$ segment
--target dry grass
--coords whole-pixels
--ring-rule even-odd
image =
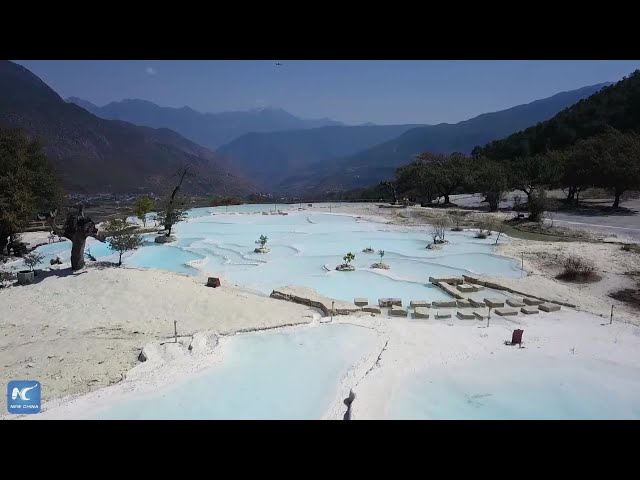
[[[564,258],[561,262],[563,270],[556,278],[569,281],[586,282],[599,280],[599,278],[595,272],[595,265],[590,261],[573,255]]]

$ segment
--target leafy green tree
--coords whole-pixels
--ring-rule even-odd
[[[118,266],[122,266],[122,256],[125,252],[135,250],[142,246],[143,242],[141,235],[135,233],[136,227],[134,224],[130,223],[123,219],[119,219],[111,219],[107,224],[105,230],[106,241],[111,249],[119,253],[119,259]]]
[[[344,263],[348,265],[355,259],[355,255],[353,253],[349,252],[343,258],[343,260],[346,262]]]
[[[410,163],[397,169],[396,174],[396,183],[398,191],[407,196],[411,197],[415,197],[426,200],[427,203],[432,203],[436,190],[432,171],[428,159],[421,156],[419,156]]]
[[[459,153],[454,153],[450,155],[445,155],[426,153],[420,156],[426,161],[430,161],[431,166],[430,170],[437,192],[444,197],[444,203],[449,205],[451,195],[459,188],[464,186],[468,181],[470,173],[470,159],[466,155]]]
[[[615,198],[612,207],[618,209],[621,195],[626,191],[640,188],[640,135],[631,132],[624,134],[617,132],[613,132],[589,139],[595,143],[595,148],[598,152],[596,163],[597,177],[594,185],[611,189]]]
[[[134,206],[134,212],[137,218],[143,222],[143,225],[146,229],[146,223],[147,219],[146,215],[152,211],[154,207],[155,201],[150,197],[146,196],[137,200]]]
[[[596,162],[597,154],[590,140],[581,140],[573,146],[563,150],[550,151],[546,155],[550,162],[558,166],[558,173],[554,180],[550,183],[550,186],[562,188],[567,195],[567,202],[579,204],[579,196],[581,192],[595,183],[595,177],[597,174],[595,162]]]
[[[55,208],[61,201],[63,196],[60,181],[53,167],[43,152],[42,147],[38,140],[29,139],[21,130],[9,130],[0,128],[0,253],[2,253],[8,242],[8,237],[12,238],[27,226],[28,222],[36,218],[37,213],[44,210]]]
[[[518,157],[508,164],[509,168],[509,186],[525,193],[529,202],[532,193],[535,188],[552,183],[558,172],[557,164],[552,163],[547,155],[533,155],[535,156]]]
[[[474,167],[470,182],[474,190],[482,193],[485,197],[485,201],[488,203],[490,212],[497,211],[500,203],[503,199],[508,188],[509,181],[509,177],[504,163],[484,158],[479,158],[474,161]]]
[[[259,239],[259,242],[262,248],[265,246],[268,240],[268,237],[264,235],[261,235]]]

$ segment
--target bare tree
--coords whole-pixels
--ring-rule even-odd
[[[503,222],[498,222],[496,225],[495,229],[497,233],[496,242],[495,240],[495,245],[498,245],[498,242],[501,235],[505,232],[506,228],[506,224]]]
[[[180,190],[185,177],[189,175],[190,165],[185,166],[187,167],[181,167],[176,175],[179,177],[179,181],[177,185],[173,190],[165,207],[157,214],[157,221],[164,225],[166,232],[167,230],[166,236],[169,237],[173,226],[174,225],[186,217],[186,209],[183,201],[181,202],[177,195]]]
[[[442,217],[434,220],[431,226],[430,232],[434,245],[439,238],[443,243],[445,239],[445,234],[448,227],[449,223],[445,217]]]

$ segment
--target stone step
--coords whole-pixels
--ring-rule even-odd
[[[437,282],[434,284],[443,290],[449,295],[454,298],[460,299],[464,298],[464,296],[450,284],[443,282]]]
[[[516,307],[524,307],[525,305],[525,303],[520,299],[514,298],[510,298],[506,300],[506,302],[509,306]]]
[[[364,306],[368,305],[368,299],[360,297],[354,299],[354,304],[358,306]]]
[[[476,300],[469,298],[469,302],[472,306],[473,307],[478,308],[482,307],[486,307],[486,303],[485,305],[484,301],[478,300]]]
[[[539,312],[538,308],[534,306],[526,306],[521,308],[521,312],[528,315],[533,314],[538,314]]]
[[[495,311],[496,315],[503,316],[514,316],[518,315],[518,311],[516,309],[504,308],[497,308]]]
[[[425,300],[411,300],[410,303],[410,307],[414,308],[419,307],[430,307],[432,303]]]
[[[471,320],[475,319],[475,317],[473,313],[466,313],[459,311],[456,313],[457,318],[465,320]]]
[[[458,290],[463,293],[470,293],[478,291],[476,286],[469,284],[460,284],[456,286]]]
[[[416,319],[424,319],[429,318],[430,314],[430,309],[425,307],[416,307],[413,314],[413,318]]]
[[[486,312],[482,311],[476,311],[472,312],[475,318],[479,320],[486,320],[488,317]]]
[[[437,307],[438,308],[442,307],[453,308],[457,307],[457,301],[455,300],[450,300],[446,301],[442,300],[440,301],[434,301],[432,304],[433,307]]]
[[[400,307],[396,305],[393,305],[389,311],[390,316],[397,316],[406,317],[408,314],[407,309],[405,308]]]
[[[442,319],[451,318],[451,312],[447,310],[438,310],[435,315],[435,318],[438,319]]]
[[[487,306],[494,308],[500,307],[504,307],[505,304],[504,299],[496,298],[485,298],[484,301]]]
[[[561,308],[559,305],[551,303],[544,303],[538,306],[538,308],[542,311],[547,312],[555,312],[560,310]]]
[[[399,298],[380,298],[378,301],[379,306],[382,307],[390,307],[394,305],[398,306],[402,306],[402,300]]]
[[[463,278],[459,277],[429,277],[429,282],[434,283],[438,283],[440,282],[448,284],[461,284],[464,282]]]
[[[380,308],[375,306],[364,306],[362,309],[363,312],[375,313],[380,314],[382,313]]]
[[[543,301],[538,299],[525,297],[523,300],[524,303],[529,306],[537,306],[542,304],[546,302]]]
[[[461,299],[457,300],[457,307],[460,308],[470,308],[473,306],[470,302],[469,299]]]

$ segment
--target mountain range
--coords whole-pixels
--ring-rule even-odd
[[[284,191],[308,191],[323,192],[349,189],[372,185],[382,180],[392,178],[396,169],[410,161],[421,152],[430,151],[436,153],[451,153],[455,152],[470,153],[474,147],[502,138],[543,121],[549,119],[564,109],[606,87],[609,83],[604,83],[557,94],[550,97],[501,111],[488,113],[454,124],[442,124],[416,127],[405,132],[398,137],[347,157],[311,165],[306,172],[301,173],[282,182],[279,187]]]
[[[215,113],[201,113],[189,107],[176,108],[159,106],[149,101],[136,99],[125,99],[99,107],[88,101],[75,97],[71,97],[66,100],[75,104],[103,119],[125,121],[138,125],[156,128],[169,128],[179,133],[186,138],[210,149],[215,149],[249,132],[267,132],[304,129],[328,126],[339,126],[344,124],[330,119],[301,119],[282,109],[270,107],[258,108],[252,110]]]
[[[249,133],[216,150],[216,156],[227,166],[241,172],[251,172],[251,178],[266,189],[287,192],[279,184],[299,174],[306,178],[310,168],[314,165],[321,167],[325,164],[395,138],[417,125],[387,125],[385,126],[341,126],[267,133]]]
[[[0,61],[0,126],[19,127],[43,139],[46,153],[53,159],[69,191],[114,192],[156,191],[165,187],[168,177],[180,166],[188,163],[193,165],[195,175],[190,178],[188,187],[195,192],[245,196],[257,192],[273,192],[285,195],[316,194],[368,186],[393,177],[395,169],[423,151],[450,153],[456,151],[468,153],[473,149],[539,124],[597,92],[608,84],[593,85],[501,111],[484,114],[455,124],[421,125],[372,125],[348,126],[329,119],[304,120],[277,108],[257,109],[245,112],[201,113],[188,107],[178,108],[161,107],[145,100],[125,100],[98,107],[87,101],[72,97],[66,101],[26,68],[8,61]]]
[[[633,131],[640,131],[640,69],[616,83],[607,86],[595,94],[579,101],[560,112],[549,120],[530,127],[502,139],[497,140],[477,149],[476,153],[500,160],[539,153],[549,149],[561,149],[572,144],[578,140],[603,132],[611,128],[624,132]]]
[[[28,134],[41,138],[45,151],[56,167],[67,190],[71,192],[105,192],[122,193],[151,191],[158,192],[166,188],[171,177],[180,166],[191,164],[193,174],[185,182],[185,190],[197,193],[214,193],[244,195],[255,192],[257,188],[251,181],[224,168],[216,162],[213,152],[168,129],[156,129],[119,121],[101,119],[75,104],[67,103],[45,83],[27,69],[11,61],[0,61],[0,127],[24,129]]]

